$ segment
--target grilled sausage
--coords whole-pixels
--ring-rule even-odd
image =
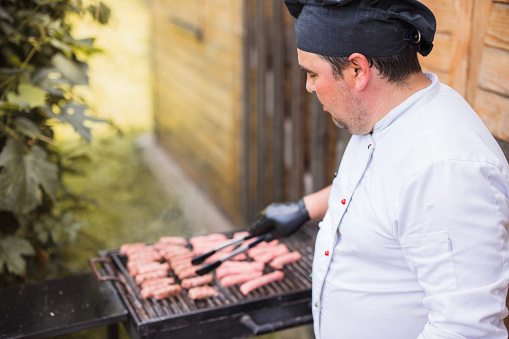
[[[194,287],[188,290],[188,297],[193,300],[209,298],[217,295],[217,292],[214,287],[210,286],[197,286],[199,287]]]
[[[252,291],[260,287],[275,281],[279,281],[283,279],[285,274],[281,271],[274,271],[274,272],[266,274],[254,279],[244,283],[240,286],[240,291],[245,295],[249,294]]]
[[[239,261],[238,262],[232,261],[226,261],[220,266],[216,269],[216,278],[220,279],[228,275],[234,274],[245,273],[252,271],[263,271],[264,267],[264,263],[253,261],[255,262]]]
[[[141,285],[144,281],[151,279],[163,277],[166,277],[168,272],[166,271],[168,270],[157,270],[159,271],[154,271],[148,272],[144,274],[140,274],[135,276],[135,279],[136,283]]]
[[[160,243],[176,245],[184,246],[188,244],[187,240],[183,237],[169,236],[164,236],[159,239],[159,241]]]
[[[158,300],[175,296],[181,293],[182,289],[180,285],[176,284],[172,285],[165,286],[157,289],[153,289],[153,297]]]
[[[141,285],[142,289],[146,287],[152,287],[159,286],[170,285],[175,283],[175,279],[172,277],[160,277],[162,278],[149,279],[144,281]]]
[[[264,263],[267,263],[276,257],[285,253],[289,253],[289,250],[285,244],[279,244],[279,245],[272,247],[271,250],[264,253],[253,255],[250,256],[256,261]]]
[[[181,286],[186,289],[190,289],[190,288],[211,283],[213,280],[213,275],[211,274],[204,274],[206,275],[183,279],[181,282]]]
[[[259,277],[263,275],[263,271],[249,271],[251,272],[247,272],[236,274],[228,275],[224,277],[220,280],[221,284],[226,287],[239,284],[244,283],[255,278]]]
[[[137,271],[135,274],[144,274],[149,272],[163,270],[167,272],[170,268],[170,264],[167,262],[162,263],[158,262],[152,262],[142,266],[138,266]]]
[[[297,251],[293,251],[295,252],[291,252],[280,255],[274,258],[269,264],[272,267],[276,269],[281,269],[286,265],[297,261],[301,259],[301,254]]]

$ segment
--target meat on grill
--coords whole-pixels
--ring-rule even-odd
[[[176,284],[172,285],[170,285],[155,289],[152,292],[153,297],[158,300],[175,296],[181,293],[182,289],[180,285]]]
[[[204,274],[206,275],[183,279],[181,282],[181,286],[186,289],[189,289],[194,287],[208,284],[212,282],[213,280],[213,275],[211,274]]]
[[[158,240],[159,243],[175,245],[186,246],[188,242],[184,237],[168,236],[162,236],[164,237],[160,237],[159,242]]]
[[[216,270],[216,278],[220,279],[228,275],[243,273],[254,271],[263,271],[264,267],[264,263],[258,262],[252,262],[242,261],[236,262],[230,261],[226,261],[220,266]]]
[[[148,272],[144,274],[140,274],[135,276],[135,280],[137,284],[141,285],[144,281],[157,278],[166,277],[168,273],[168,272],[164,270],[160,270],[158,271],[154,271]]]
[[[245,272],[236,274],[228,275],[220,279],[220,283],[225,287],[228,287],[234,285],[241,284],[263,275],[263,271],[252,271],[248,272]]]
[[[146,280],[145,281],[141,283],[141,288],[149,287],[158,286],[170,285],[175,283],[175,279],[172,277],[160,277],[162,278],[158,278]]]
[[[175,272],[179,278],[179,279],[183,280],[182,279],[193,277],[197,275],[196,272],[196,270],[200,268],[202,266],[197,265],[197,266],[192,265],[183,268],[178,272],[179,273]]]
[[[125,244],[120,247],[119,253],[122,255],[127,255],[131,253],[147,247],[148,246],[144,243],[133,243],[129,244]]]
[[[155,262],[150,262],[145,264],[136,266],[132,269],[131,274],[132,275],[138,275],[148,273],[153,271],[157,271],[162,270],[167,272],[170,268],[170,264],[167,262],[162,263],[157,261],[153,261]]]
[[[217,292],[215,288],[211,286],[197,286],[199,287],[194,287],[188,290],[188,296],[189,298],[194,300],[203,299],[215,296],[217,295]]]
[[[270,250],[263,253],[251,254],[250,256],[256,261],[260,262],[267,263],[273,259],[278,256],[289,252],[289,251],[288,247],[284,244],[278,244],[280,245],[270,247]]]
[[[277,270],[276,271],[263,275],[257,278],[251,280],[242,284],[240,287],[240,291],[245,295],[249,294],[252,291],[265,285],[275,281],[279,281],[283,279],[285,274],[281,271]]]
[[[292,251],[294,252],[285,253],[274,258],[269,264],[272,267],[276,269],[281,269],[286,265],[297,261],[301,259],[301,253],[297,251]]]

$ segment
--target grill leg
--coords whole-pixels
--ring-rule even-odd
[[[118,323],[116,323],[107,326],[107,338],[110,339],[118,339],[119,335],[118,327]]]

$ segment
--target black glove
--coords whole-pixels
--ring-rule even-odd
[[[297,231],[304,223],[310,219],[308,212],[302,199],[300,201],[289,203],[272,203],[260,212],[254,224],[249,231],[251,234],[256,235],[267,233],[265,241],[269,241],[288,236]]]

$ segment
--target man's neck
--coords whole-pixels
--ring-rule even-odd
[[[431,85],[432,82],[424,73],[421,72],[410,75],[409,77],[405,82],[396,84],[387,82],[386,79],[382,79],[378,78],[373,84],[370,92],[365,94],[370,97],[368,100],[369,104],[369,108],[372,113],[373,119],[373,125],[375,124],[388,114],[393,109],[398,106],[414,94],[421,90],[426,88]]]

